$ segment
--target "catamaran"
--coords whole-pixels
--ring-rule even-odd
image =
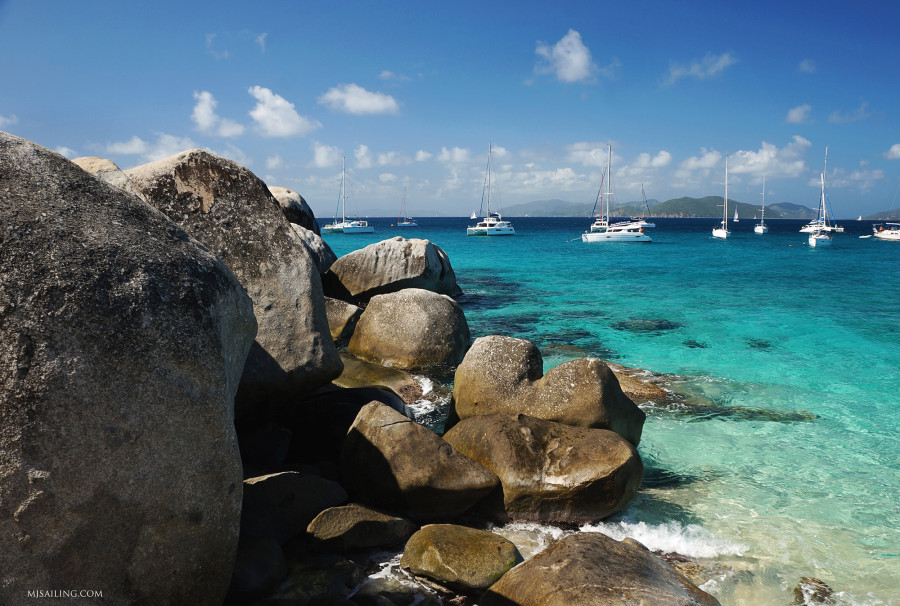
[[[725,162],[725,192],[723,210],[723,219],[719,227],[713,228],[712,235],[714,238],[727,239],[730,234],[727,223],[728,213],[727,209],[728,181],[728,159],[726,155]]]
[[[515,235],[515,231],[511,223],[502,219],[501,213],[490,211],[493,184],[492,183],[492,144],[489,144],[489,153],[482,199],[482,207],[486,207],[486,216],[474,226],[467,227],[466,236],[500,236]],[[473,217],[477,216],[473,211]]]
[[[374,233],[374,227],[368,225],[368,221],[356,219],[348,221],[345,215],[345,158],[342,158],[342,164],[341,183],[336,211],[332,222],[324,226],[322,230],[328,232],[333,232],[349,234],[364,233]],[[337,218],[339,210],[342,218],[339,222]]]
[[[768,226],[764,223],[765,207],[766,179],[764,175],[763,190],[762,195],[763,197],[761,209],[761,218],[760,222],[754,226],[754,233],[759,234],[766,234],[768,231]]]
[[[403,195],[400,210],[398,217],[397,226],[400,227],[417,227],[418,223],[411,217],[405,216],[406,208],[405,210],[406,202],[406,187],[404,187]]]
[[[646,234],[638,221],[626,221],[609,224],[609,205],[612,194],[610,169],[611,163],[611,143],[609,148],[607,165],[605,176],[601,178],[601,183],[592,215],[596,213],[598,200],[600,207],[600,214],[590,227],[590,231],[583,233],[581,237],[583,242],[652,242],[651,238]],[[605,179],[607,185],[606,204],[604,208],[603,184]]]

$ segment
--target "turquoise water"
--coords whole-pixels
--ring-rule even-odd
[[[584,218],[515,218],[518,236],[503,238],[465,237],[466,218],[423,218],[418,228],[392,228],[393,219],[374,220],[375,235],[324,235],[338,256],[394,235],[428,238],[446,250],[466,296],[461,300],[473,337],[494,333],[531,339],[542,348],[546,370],[570,359],[589,355],[662,375],[666,385],[683,396],[683,402],[644,406],[648,416],[639,450],[648,469],[639,495],[623,513],[589,530],[601,530],[619,538],[630,534],[651,548],[692,556],[705,566],[702,586],[726,605],[790,604],[801,576],[816,577],[832,587],[837,604],[900,604],[900,271],[900,243],[858,238],[871,232],[871,222],[848,221],[829,249],[809,249],[799,221],[773,220],[766,236],[752,234],[752,219],[733,225],[731,240],[712,240],[713,220],[657,220],[652,244],[584,244],[578,236],[590,223]]]

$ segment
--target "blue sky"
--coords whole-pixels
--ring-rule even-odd
[[[347,163],[349,211],[365,215],[397,213],[404,186],[412,215],[469,215],[480,203],[489,141],[494,144],[494,166],[503,205],[549,198],[591,203],[606,161],[607,142],[613,145],[613,180],[619,201],[639,199],[641,183],[651,199],[724,194],[724,156],[729,155],[729,198],[759,204],[763,177],[767,176],[767,203],[790,202],[815,207],[826,145],[829,149],[827,183],[834,214],[845,218],[900,207],[900,127],[898,117],[900,2],[779,2],[435,2],[147,2],[0,0],[0,128],[68,155],[106,157],[125,169],[190,148],[204,148],[243,164],[269,184],[290,187],[303,195],[320,217],[331,217],[337,202],[342,155]]]

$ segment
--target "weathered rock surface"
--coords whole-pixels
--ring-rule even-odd
[[[220,257],[235,274],[250,296],[259,325],[258,335],[245,366],[238,398],[241,413],[244,403],[275,393],[301,393],[327,383],[340,374],[341,364],[329,332],[320,279],[316,267],[265,184],[247,169],[231,161],[200,150],[189,150],[168,158],[125,171],[147,200]]]
[[[281,472],[244,480],[244,493],[241,517],[241,538],[270,538],[282,544],[304,533],[309,523],[320,513],[328,508],[343,504],[347,499],[347,493],[339,483],[313,475],[306,475],[296,472]]]
[[[454,383],[452,419],[463,419],[483,414],[518,413],[575,426],[613,430],[637,447],[639,442],[646,414],[623,393],[615,376],[606,364],[595,358],[583,358],[564,363],[543,374],[543,362],[539,349],[530,341],[497,335],[477,338],[456,371]]]
[[[319,274],[325,274],[338,257],[335,254],[328,244],[323,240],[321,236],[297,224],[291,223],[291,228],[295,234],[306,248],[316,267]]]
[[[400,566],[409,570],[415,575],[425,577],[447,588],[466,593],[485,591],[521,560],[521,556],[513,543],[494,533],[451,524],[431,524],[423,527],[412,536],[407,543],[400,561]]]
[[[406,404],[411,404],[418,400],[423,394],[422,386],[412,375],[405,371],[394,368],[390,368],[358,359],[348,354],[341,354],[344,370],[340,377],[334,380],[334,384],[345,388],[370,387],[383,387],[391,390],[400,396]]]
[[[329,272],[336,283],[340,285],[348,297],[366,300],[375,295],[398,291],[409,288],[419,288],[455,297],[461,294],[453,269],[445,252],[439,247],[428,240],[418,239],[406,239],[399,236],[364,247],[342,256],[333,264]]]
[[[115,187],[137,197],[143,198],[132,182],[118,166],[110,160],[97,157],[82,157],[71,160],[76,164],[88,172]]]
[[[226,266],[156,209],[91,175],[59,155],[18,137],[0,132],[0,360],[5,360],[0,373],[0,604],[21,604],[27,590],[72,588],[99,589],[110,603],[222,604],[237,546],[241,498],[241,467],[232,418],[233,399],[255,330],[250,299]]]
[[[285,187],[275,186],[270,186],[269,190],[278,202],[289,222],[305,228],[311,231],[317,235],[321,234],[319,225],[312,210],[302,196],[295,191]]]
[[[627,367],[612,363],[606,362],[617,378],[623,393],[633,401],[642,403],[650,401],[663,402],[671,398],[672,394],[647,378],[647,372],[640,369]]]
[[[499,477],[502,485],[502,498],[490,499],[482,504],[491,516],[504,522],[507,518],[554,523],[585,524],[603,519],[623,509],[634,496],[641,482],[644,467],[635,448],[623,438],[608,430],[575,427],[521,415],[485,415],[463,420],[444,435],[444,439],[458,451],[488,468]]]
[[[242,540],[237,553],[228,592],[228,599],[240,603],[252,602],[264,597],[279,587],[288,574],[288,564],[279,542],[273,539],[253,538]]]
[[[404,543],[416,530],[417,525],[407,519],[395,516],[355,503],[342,506],[329,508],[321,512],[308,526],[307,533],[317,549],[345,553],[378,547],[387,547]]]
[[[438,365],[456,365],[463,359],[470,340],[469,328],[461,307],[450,297],[422,289],[406,289],[399,292],[374,296],[359,319],[346,351],[362,359],[382,365],[404,368],[420,368]]]
[[[391,408],[378,403],[371,403],[362,408],[344,441],[341,457],[342,482],[354,500],[376,507],[382,507],[419,521],[438,520],[462,514],[498,486],[498,478],[481,465],[457,452],[432,431],[414,422]]]
[[[627,539],[621,543],[600,533],[582,532],[564,538],[508,572],[479,599],[479,606],[620,606],[624,604],[640,604],[646,606],[718,606],[719,602],[712,596],[696,587],[638,543]]]
[[[330,333],[333,339],[348,339],[352,334],[363,311],[360,307],[331,297],[325,297],[327,319],[328,319]]]

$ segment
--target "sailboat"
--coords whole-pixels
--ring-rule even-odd
[[[733,222],[739,222],[738,211],[737,207],[736,209],[735,207],[735,212],[733,220]]]
[[[607,165],[605,176],[601,178],[601,183],[592,215],[596,213],[597,201],[600,205],[600,214],[590,227],[590,231],[583,233],[581,237],[583,242],[652,242],[651,238],[644,232],[639,221],[626,221],[610,224],[608,218],[610,201],[612,194],[610,169],[611,163],[611,144],[609,148]],[[607,185],[606,204],[604,209],[603,185],[605,179]]]
[[[765,201],[766,179],[764,175],[763,191],[762,194],[763,197],[761,209],[761,218],[760,222],[754,226],[754,233],[759,234],[766,234],[768,231],[768,226],[766,226],[764,221],[765,209]]]
[[[342,164],[341,183],[338,200],[338,203],[332,223],[325,225],[322,229],[327,232],[336,232],[348,234],[363,233],[374,233],[374,227],[368,225],[367,221],[358,219],[347,221],[345,214],[345,203],[346,199],[345,190],[345,158],[342,158]],[[337,221],[338,212],[340,210],[341,220]]]
[[[649,206],[645,196],[643,184],[641,185],[642,195],[642,207],[640,216],[631,218],[631,221],[639,223],[640,227],[647,228],[654,228],[656,224],[646,220],[650,213]]]
[[[411,217],[405,216],[406,196],[406,187],[404,187],[403,195],[400,210],[398,217],[397,226],[400,227],[417,227],[418,223]]]
[[[827,216],[825,190],[825,171],[821,175],[821,190],[820,203],[817,211],[816,228],[808,237],[808,243],[810,247],[823,247],[832,245],[833,236],[831,232],[827,227]],[[827,147],[826,149],[826,166],[827,164]]]
[[[486,216],[474,226],[467,227],[466,236],[498,236],[515,235],[515,231],[511,223],[502,219],[501,214],[490,210],[493,185],[492,182],[492,144],[489,144],[489,152],[482,198],[482,207],[486,206]],[[476,217],[475,212],[472,217]]]
[[[725,191],[723,213],[723,219],[720,227],[713,228],[712,235],[714,238],[725,239],[729,238],[730,232],[728,229],[727,220],[728,216],[727,212],[728,171],[727,164],[728,159],[726,155],[725,162]]]
[[[477,211],[473,211],[470,217],[470,220],[477,220]]]
[[[800,233],[814,233],[818,231],[844,233],[844,227],[837,225],[834,220],[833,214],[828,211],[826,200],[820,200],[819,211],[816,218],[800,229]],[[825,161],[825,169],[822,176],[824,190],[824,175],[827,174],[827,154],[828,150],[826,146]]]

